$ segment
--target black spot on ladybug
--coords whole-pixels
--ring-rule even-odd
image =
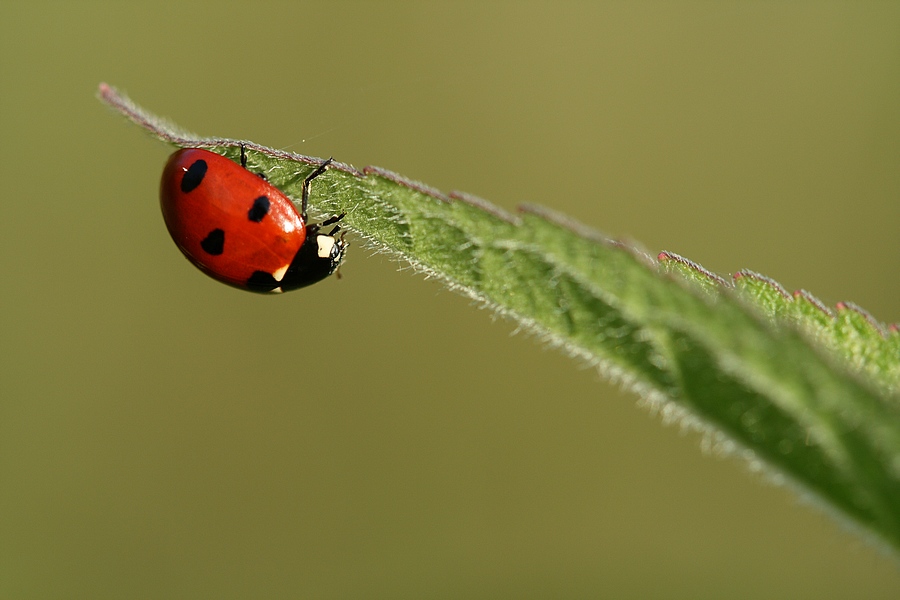
[[[254,291],[270,291],[280,286],[280,283],[276,280],[272,274],[262,271],[255,271],[246,282],[248,288]]]
[[[211,231],[201,243],[202,249],[209,254],[217,256],[222,254],[223,252],[225,237],[225,232],[221,229],[218,228]]]
[[[199,159],[192,163],[185,173],[181,181],[181,191],[185,193],[189,193],[198,187],[202,182],[208,169],[206,161]]]
[[[269,210],[270,206],[270,200],[265,196],[261,196],[255,199],[251,208],[248,212],[248,216],[249,220],[258,223],[265,217]]]

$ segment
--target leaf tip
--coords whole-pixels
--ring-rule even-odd
[[[744,283],[757,282],[762,284],[779,295],[785,300],[792,301],[795,297],[788,292],[780,283],[768,277],[750,270],[743,269],[733,274],[733,279],[735,283]]]
[[[830,319],[834,319],[834,313],[820,300],[807,291],[802,289],[794,291],[793,296],[796,302],[804,301],[816,309],[824,316]]]
[[[731,287],[731,285],[726,279],[691,260],[672,252],[666,251],[662,251],[657,256],[657,261],[662,265],[674,264],[684,268],[692,274],[706,280],[710,283],[714,283],[726,287]]]
[[[845,317],[862,325],[878,333],[883,337],[886,337],[885,327],[879,322],[867,311],[854,303],[841,301],[836,304],[836,308],[838,313],[838,317]]]

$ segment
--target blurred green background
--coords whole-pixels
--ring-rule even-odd
[[[856,301],[882,321],[900,321],[900,7],[895,3],[432,3],[153,3],[137,5],[5,3],[0,26],[3,212],[0,222],[2,353],[0,384],[0,598],[898,598],[899,564],[785,489],[767,486],[737,461],[703,456],[698,436],[667,427],[593,372],[538,344],[450,293],[355,245],[341,279],[273,299],[244,293],[206,279],[182,258],[167,234],[158,210],[157,181],[169,149],[105,109],[93,96],[100,80],[120,87],[145,106],[200,134],[239,137],[316,156],[386,167],[444,190],[462,189],[510,209],[523,200],[548,205],[612,235],[639,240],[649,251],[673,250],[723,274],[749,267],[823,299]]]

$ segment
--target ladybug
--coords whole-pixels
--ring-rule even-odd
[[[310,182],[325,171],[332,159],[326,160],[303,181],[300,213],[286,195],[267,181],[264,176],[255,174],[246,169],[246,154],[242,144],[240,165],[222,156],[206,150],[193,148],[179,150],[170,157],[163,171],[160,190],[161,209],[168,231],[183,254],[199,269],[216,280],[245,290],[262,293],[278,293],[311,285],[333,274],[341,264],[347,244],[336,236],[343,213],[318,224],[307,224],[307,210]],[[336,225],[325,234],[323,227]]]

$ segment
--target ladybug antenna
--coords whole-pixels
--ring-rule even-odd
[[[246,156],[245,147],[244,143],[240,143],[240,154],[241,166],[246,169],[247,164],[247,160]]]
[[[301,216],[306,223],[307,218],[307,210],[309,194],[309,186],[312,180],[322,174],[333,161],[333,157],[330,157],[320,165],[308,176],[304,180],[302,184],[301,201]]]

